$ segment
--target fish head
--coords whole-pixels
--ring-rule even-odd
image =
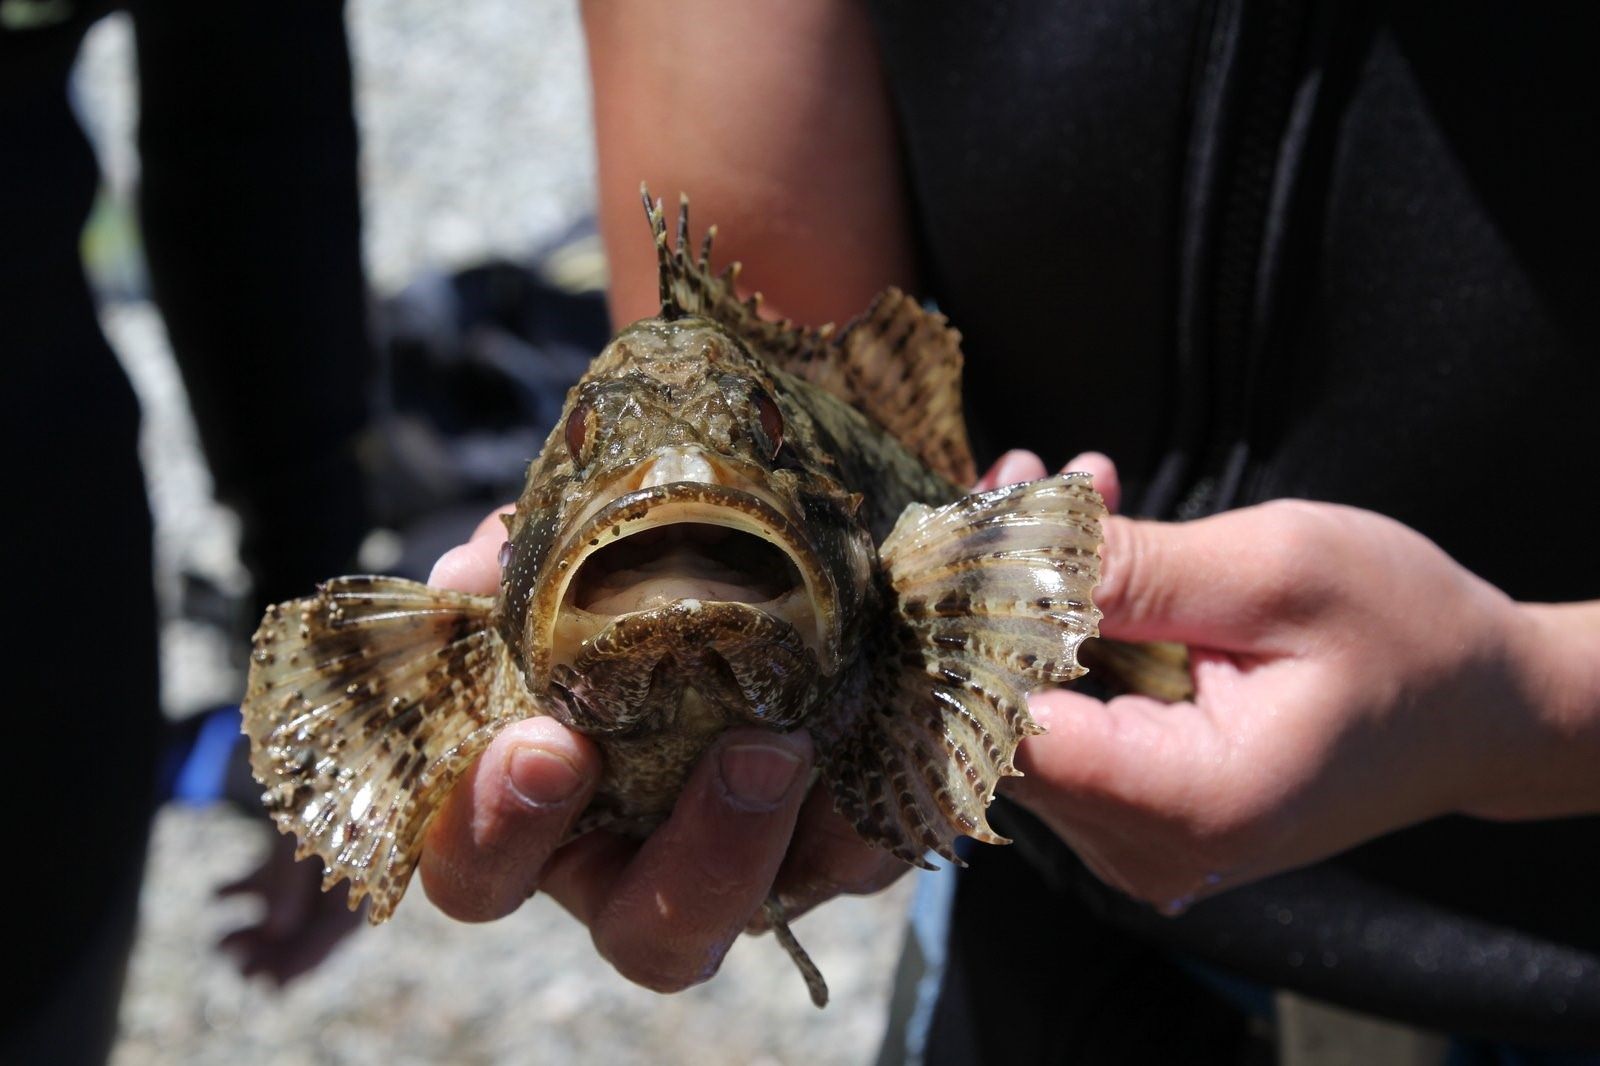
[[[570,394],[562,418],[532,469],[502,557],[502,629],[531,690],[557,717],[590,734],[644,733],[694,713],[727,723],[752,720],[784,729],[801,720],[839,674],[854,625],[870,596],[875,547],[856,514],[861,500],[839,481],[837,465],[790,378],[774,371],[720,326],[704,318],[648,319],[620,332]]]

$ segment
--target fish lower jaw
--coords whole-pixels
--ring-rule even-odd
[[[647,580],[609,595],[580,608],[568,603],[558,615],[552,636],[551,662],[570,663],[580,660],[597,639],[624,621],[635,627],[652,624],[652,615],[663,620],[682,613],[697,614],[708,607],[734,603],[759,612],[791,627],[814,655],[818,653],[815,610],[804,588],[792,588],[766,601],[753,601],[744,589],[701,578],[669,576]]]
[[[600,616],[574,611],[565,618],[564,643],[553,649],[548,695],[566,723],[592,735],[621,736],[668,729],[683,730],[748,722],[789,729],[809,711],[826,676],[795,625],[755,604],[679,598],[662,606],[615,616]],[[804,601],[803,594],[784,598],[793,607]],[[579,640],[588,625],[599,625],[598,631]]]

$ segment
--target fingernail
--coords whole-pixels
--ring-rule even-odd
[[[508,773],[512,789],[524,802],[534,807],[545,807],[559,805],[571,799],[581,788],[583,780],[576,767],[564,757],[552,751],[532,746],[524,746],[514,750],[508,759]]]
[[[724,784],[735,802],[750,809],[770,809],[782,800],[797,776],[801,761],[795,754],[781,747],[755,744],[742,744],[726,747],[721,753],[719,763]]]

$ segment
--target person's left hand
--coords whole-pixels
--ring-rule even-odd
[[[1190,647],[1195,697],[1177,705],[1131,694],[1104,702],[1064,690],[1045,690],[1030,701],[1035,717],[1049,732],[1023,741],[1016,763],[1026,776],[1004,782],[1004,791],[1039,815],[1103,881],[1170,914],[1202,896],[1323,858],[1388,831],[1451,812],[1529,818],[1594,809],[1594,723],[1572,718],[1596,644],[1563,640],[1549,608],[1522,606],[1460,566],[1426,538],[1393,520],[1355,508],[1301,501],[1277,501],[1183,524],[1106,519],[1103,578],[1094,599],[1104,613],[1101,634],[1123,641],[1176,641]],[[1037,459],[1013,472],[1022,478],[1043,475]]]

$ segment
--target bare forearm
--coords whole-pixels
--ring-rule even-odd
[[[893,120],[867,18],[860,5],[842,0],[792,4],[781,0],[745,0],[733,5],[705,0],[669,5],[622,4],[612,0],[584,0],[583,13],[593,79],[599,160],[601,225],[612,266],[612,313],[618,323],[657,312],[654,263],[642,234],[637,186],[645,179],[657,196],[688,192],[698,219],[719,226],[717,262],[744,261],[744,279],[764,292],[772,308],[809,324],[849,319],[888,283],[911,287],[915,279]]]

